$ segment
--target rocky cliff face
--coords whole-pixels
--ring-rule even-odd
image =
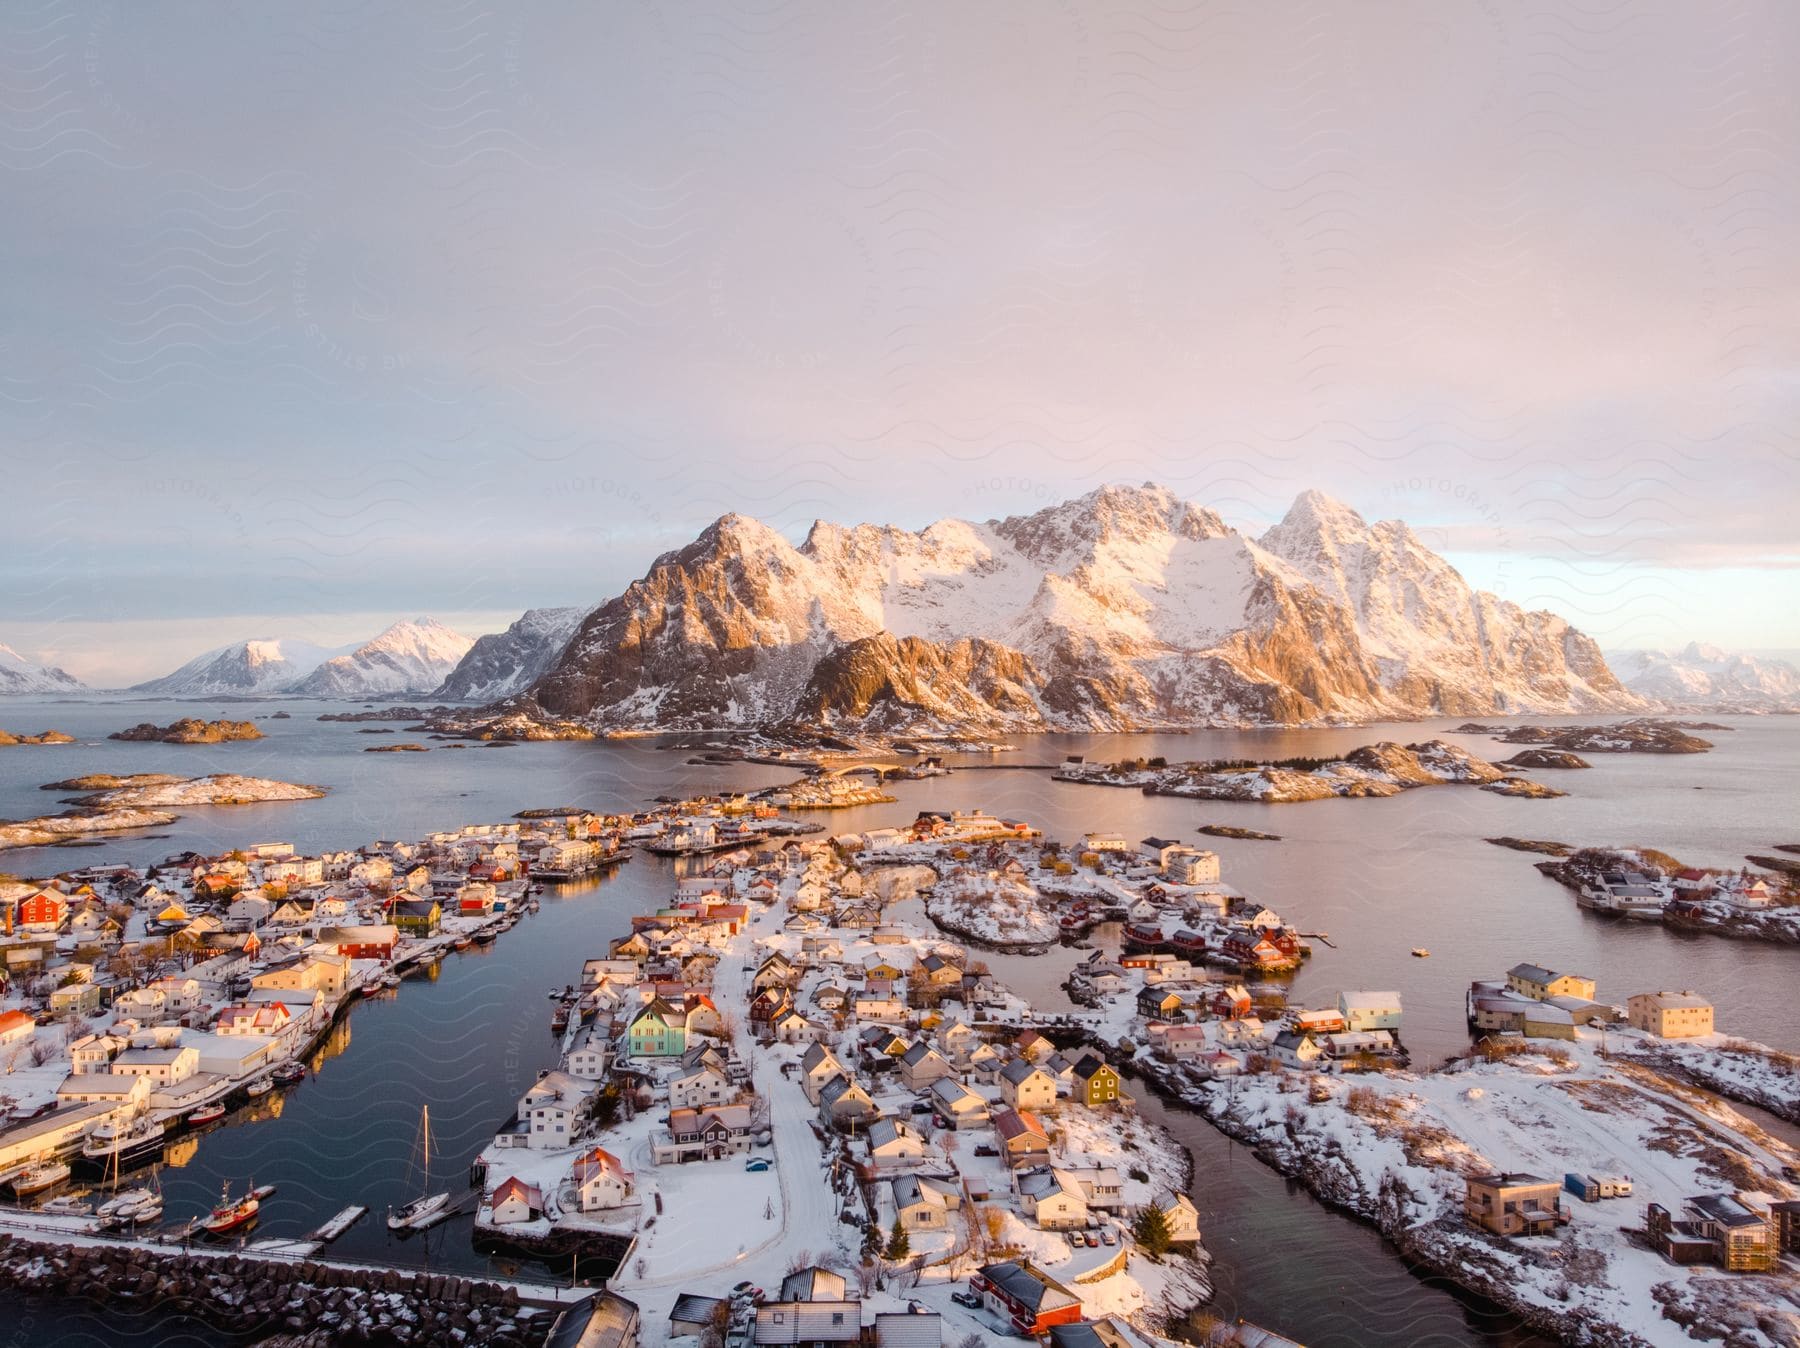
[[[1385,521],[1370,525],[1352,509],[1317,492],[1303,492],[1282,522],[1263,535],[1259,545],[1294,569],[1330,601],[1350,614],[1362,653],[1374,663],[1381,697],[1418,712],[1458,715],[1494,710],[1568,711],[1639,707],[1609,670],[1597,645],[1551,612],[1525,610],[1490,593],[1473,591],[1449,563],[1426,548],[1405,522]]]
[[[591,609],[584,607],[530,609],[503,632],[479,636],[431,697],[454,701],[487,701],[520,693],[548,671]]]
[[[546,673],[506,709],[536,711],[611,728],[815,725],[888,730],[942,727],[1121,729],[1173,725],[1295,723],[1320,719],[1636,707],[1590,641],[1558,618],[1476,592],[1400,523],[1365,524],[1352,510],[1315,493],[1304,494],[1282,523],[1254,542],[1163,488],[1108,487],[1032,515],[979,523],[943,521],[917,533],[890,527],[816,525],[800,547],[748,517],[728,515],[585,618]]]

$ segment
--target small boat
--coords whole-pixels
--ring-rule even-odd
[[[497,937],[497,933],[491,928],[484,928],[473,936],[474,943],[485,945],[493,943]]]
[[[403,979],[397,974],[389,971],[378,980],[381,987],[390,990],[398,989],[401,985]]]
[[[162,1198],[149,1188],[133,1188],[120,1191],[100,1204],[95,1214],[102,1222],[112,1225],[124,1225],[136,1220],[136,1213],[152,1206],[160,1215]]]
[[[247,1194],[241,1199],[233,1201],[230,1196],[228,1183],[222,1190],[220,1203],[212,1209],[209,1215],[201,1220],[200,1225],[209,1234],[218,1235],[225,1234],[243,1227],[256,1219],[260,1208],[260,1201],[252,1194]]]
[[[88,1216],[93,1214],[92,1204],[72,1196],[62,1195],[51,1199],[40,1205],[39,1211],[48,1214],[74,1216]]]
[[[265,1201],[277,1192],[277,1186],[272,1183],[251,1188],[249,1196],[260,1202]]]
[[[276,1068],[272,1074],[273,1081],[279,1084],[288,1085],[302,1081],[307,1075],[307,1069],[304,1064],[296,1061],[289,1061]]]
[[[215,1103],[197,1109],[188,1115],[186,1121],[189,1126],[197,1127],[214,1122],[224,1117],[228,1111],[222,1103]]]
[[[1430,950],[1421,947],[1411,949],[1411,955],[1416,958],[1428,958],[1430,955]]]
[[[473,943],[469,936],[464,935],[456,938],[452,944],[454,949],[459,950],[467,949]]]
[[[13,1179],[11,1185],[14,1195],[19,1198],[25,1198],[45,1191],[70,1178],[71,1171],[68,1165],[59,1161],[51,1161],[31,1166]]]
[[[163,1129],[150,1119],[141,1119],[129,1125],[101,1124],[84,1142],[80,1154],[84,1162],[105,1172],[114,1172],[127,1166],[148,1160],[162,1153],[165,1139]]]
[[[427,1107],[422,1107],[421,1126],[421,1151],[423,1166],[422,1186],[420,1196],[397,1209],[389,1209],[387,1224],[391,1231],[421,1229],[446,1216],[450,1200],[449,1192],[429,1193],[430,1177],[430,1153],[429,1112]]]
[[[252,1098],[259,1098],[269,1093],[273,1088],[273,1083],[270,1079],[265,1077],[250,1083],[246,1088],[247,1094]]]

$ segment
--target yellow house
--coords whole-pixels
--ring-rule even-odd
[[[1593,1001],[1596,988],[1594,980],[1575,974],[1559,973],[1530,963],[1521,963],[1508,971],[1507,982],[1509,988],[1520,995],[1541,1001],[1560,996],[1574,997],[1586,1001]]]
[[[1710,1035],[1714,1030],[1714,1008],[1708,1000],[1691,991],[1675,992],[1662,991],[1632,995],[1627,1002],[1628,1021],[1633,1027],[1665,1038],[1677,1038]]]

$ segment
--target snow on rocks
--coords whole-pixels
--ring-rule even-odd
[[[1753,1322],[1768,1281],[1673,1265],[1635,1239],[1647,1201],[1678,1211],[1685,1197],[1747,1189],[1785,1198],[1792,1188],[1781,1176],[1800,1157],[1719,1103],[1697,1108],[1693,1094],[1646,1069],[1601,1058],[1590,1036],[1568,1045],[1521,1045],[1492,1062],[1473,1057],[1425,1075],[1401,1072],[1344,1077],[1278,1072],[1251,1074],[1195,1091],[1195,1103],[1226,1131],[1253,1145],[1275,1167],[1300,1179],[1317,1196],[1373,1222],[1406,1253],[1574,1343],[1646,1345],[1687,1342],[1684,1329],[1662,1309],[1707,1304],[1723,1318]],[[1553,1237],[1501,1238],[1481,1230],[1460,1215],[1466,1176],[1495,1170],[1529,1172],[1557,1182],[1566,1172],[1629,1172],[1633,1196],[1586,1204],[1564,1195],[1572,1220]]]

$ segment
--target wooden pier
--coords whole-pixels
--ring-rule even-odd
[[[344,1209],[313,1232],[310,1239],[323,1244],[334,1241],[341,1236],[367,1213],[367,1206],[351,1205]]]

